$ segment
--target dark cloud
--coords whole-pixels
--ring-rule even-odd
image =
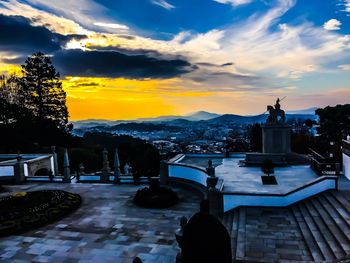
[[[118,37],[123,38],[128,40],[132,40],[136,39],[136,37],[129,35],[118,35]]]
[[[213,67],[217,68],[230,66],[235,64],[231,62],[230,62],[219,65],[211,63],[204,62],[200,62],[196,64],[199,66],[208,67]]]
[[[114,51],[93,51],[71,50],[62,50],[54,54],[53,61],[58,68],[62,75],[79,76],[113,77],[121,77],[138,79],[149,78],[168,78],[175,77],[194,70],[196,67],[191,65],[189,62],[179,59],[172,59],[168,60],[150,57],[146,55],[129,55]]]
[[[127,49],[122,47],[118,45],[114,46],[105,46],[103,47],[95,45],[89,45],[89,47],[88,47],[90,51],[113,51],[121,53],[132,56],[137,55],[145,55],[149,57],[154,57],[158,59],[169,60],[182,60],[187,61],[187,59],[185,56],[178,54],[175,55],[173,54],[162,53],[156,50],[137,48],[139,49]]]
[[[223,67],[234,65],[234,63],[230,62],[226,63],[225,63],[220,66]]]
[[[50,53],[61,49],[61,47],[68,41],[73,38],[79,38],[84,37],[75,35],[65,36],[51,32],[51,31],[44,27],[36,26],[32,26],[29,20],[23,17],[19,16],[8,16],[0,15],[0,50],[20,54],[25,54],[25,55],[40,51],[46,53]]]
[[[219,86],[226,87],[231,87],[234,89],[241,85],[246,86],[261,86],[262,84],[267,82],[267,79],[263,78],[259,76],[249,75],[245,75],[236,73],[226,72],[221,71],[215,72],[208,70],[203,69],[199,69],[190,73],[186,77],[196,82],[209,84],[211,86],[215,86],[215,90],[219,88]]]
[[[78,39],[83,38],[86,36],[74,35],[65,36],[53,32],[42,26],[32,26],[27,18],[19,16],[8,16],[0,15],[0,51],[5,51],[11,54],[16,54],[17,58],[3,58],[2,61],[6,63],[22,64],[28,55],[39,51],[44,53],[53,55],[53,62],[62,75],[81,76],[120,77],[140,79],[147,78],[166,78],[175,77],[195,70],[197,67],[187,62],[185,58],[181,57],[167,56],[154,51],[146,50],[130,50],[114,47],[99,48],[99,50],[86,51],[78,50],[64,50],[63,45],[73,38]],[[123,35],[124,38],[132,39],[132,36]]]

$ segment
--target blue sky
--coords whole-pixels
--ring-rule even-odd
[[[99,0],[63,0],[59,1],[37,0],[0,0],[0,28],[0,62],[4,65],[16,65],[31,53],[42,50],[49,54],[62,74],[64,82],[73,77],[88,78],[100,78],[98,86],[88,85],[94,94],[103,91],[101,77],[120,84],[122,79],[142,82],[157,80],[157,90],[137,90],[154,102],[162,101],[169,114],[190,112],[202,110],[248,114],[260,112],[278,96],[287,96],[286,107],[293,109],[347,103],[350,93],[350,0],[119,0],[115,1]],[[84,99],[82,90],[86,91],[86,82],[67,87],[68,96],[72,100]],[[131,101],[139,95],[126,88],[122,90],[114,89],[115,95]],[[156,115],[161,113],[155,109],[154,113],[147,111],[149,115]],[[23,32],[20,39],[13,31]]]

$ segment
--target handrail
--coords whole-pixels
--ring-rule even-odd
[[[23,161],[26,163],[31,163],[39,160],[50,159],[52,157],[51,153],[50,155],[40,156],[33,159]]]
[[[20,156],[25,159],[28,158],[36,158],[44,156],[52,155],[51,153],[47,153],[47,154],[42,153],[40,154],[0,154],[0,159],[3,158],[18,158],[16,157]]]
[[[170,162],[166,163],[169,165],[178,166],[190,168],[192,168],[200,171],[203,172],[208,175],[207,171],[202,167],[195,165],[190,164],[178,163],[168,163]]]
[[[316,152],[316,151],[311,148],[309,148],[309,152],[310,151],[312,155],[316,155],[317,156],[323,160],[327,159],[326,158],[320,154]]]
[[[16,164],[14,163],[0,162],[0,167],[7,166],[13,166]]]
[[[337,182],[339,177],[337,176],[323,176],[319,178],[318,178],[311,182],[298,188],[296,188],[286,193],[253,193],[235,192],[228,192],[222,191],[221,193],[224,195],[241,195],[260,196],[278,196],[282,197],[287,196],[294,193],[309,187],[318,183],[322,181],[332,179],[336,181]]]
[[[167,162],[170,163],[174,163],[178,162],[178,161],[183,159],[185,156],[185,154],[178,154],[172,158]]]

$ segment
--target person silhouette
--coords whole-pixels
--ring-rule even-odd
[[[214,263],[218,262],[223,263],[232,263],[231,241],[230,237],[224,225],[215,217],[209,214],[209,202],[205,200],[200,203],[200,211],[193,216],[188,222],[183,231],[182,244],[182,257],[183,263],[194,263],[198,262],[203,263]]]

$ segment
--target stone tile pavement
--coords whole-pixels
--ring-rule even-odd
[[[44,189],[60,189],[81,194],[83,201],[82,206],[75,212],[59,221],[19,235],[0,238],[0,262],[48,262],[52,263],[59,262],[91,262],[95,263],[104,262],[125,263],[132,262],[133,258],[138,256],[146,263],[174,263],[178,248],[174,233],[179,226],[179,218],[183,216],[190,217],[198,210],[200,199],[192,192],[176,189],[181,199],[180,203],[169,209],[154,210],[136,207],[132,202],[133,195],[138,187],[130,185],[74,184],[56,184],[29,184],[6,187],[11,191],[30,191]]]

